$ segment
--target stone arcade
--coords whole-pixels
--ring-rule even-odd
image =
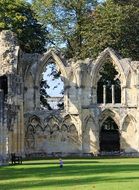
[[[8,155],[13,152],[20,155],[57,154],[69,155],[74,154],[82,155],[85,154],[97,154],[107,152],[118,152],[137,154],[139,153],[139,61],[133,61],[127,58],[123,59],[117,56],[115,52],[110,48],[105,49],[96,60],[89,59],[76,61],[72,60],[65,60],[56,50],[50,50],[43,54],[27,54],[21,51],[17,43],[15,36],[9,31],[4,31],[0,33],[0,121],[0,162],[4,163]],[[41,109],[40,104],[40,85],[41,75],[45,66],[49,63],[52,59],[61,73],[64,84],[64,110],[54,110],[50,111],[45,109]],[[99,103],[97,96],[97,88],[100,77],[101,79],[100,71],[104,62],[109,58],[118,73],[117,77],[120,82],[120,93],[121,98],[119,102],[114,101],[117,94],[112,85],[111,102],[106,102],[106,88],[103,84],[102,99]]]

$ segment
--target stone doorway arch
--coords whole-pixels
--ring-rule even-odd
[[[105,152],[111,152],[120,151],[120,136],[119,129],[117,125],[114,120],[110,117],[108,117],[103,123],[101,127],[99,139],[100,145],[100,152],[104,151]]]

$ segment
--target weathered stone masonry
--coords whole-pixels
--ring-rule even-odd
[[[13,152],[23,155],[44,153],[47,154],[53,154],[57,153],[65,155],[90,153],[97,154],[101,152],[103,148],[100,147],[104,140],[99,137],[106,121],[109,117],[118,128],[119,140],[119,151],[127,153],[139,153],[139,87],[139,61],[133,61],[127,58],[123,59],[118,57],[112,49],[108,48],[103,51],[96,60],[89,59],[76,61],[72,60],[65,60],[56,50],[50,50],[43,54],[27,54],[21,51],[17,43],[15,36],[9,31],[4,31],[0,33],[0,44],[1,48],[0,53],[0,79],[1,83],[0,98],[0,155],[5,160],[7,155]],[[45,66],[49,63],[50,59],[54,61],[61,73],[64,84],[64,110],[42,110],[40,107],[40,86],[41,74]],[[105,103],[105,89],[104,87],[103,96],[104,102],[100,104],[97,103],[97,84],[100,77],[100,70],[107,57],[109,57],[117,70],[119,79],[121,83],[121,103],[115,103],[113,97],[111,103]],[[114,148],[113,151],[118,150]]]

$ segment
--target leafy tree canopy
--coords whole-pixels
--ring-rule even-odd
[[[91,13],[94,8],[97,4],[97,0],[44,0],[34,0],[33,2],[34,8],[36,11],[39,19],[41,23],[43,23],[49,32],[49,38],[53,45],[63,50],[66,50],[66,54],[68,58],[73,57],[84,57],[83,53],[85,52],[83,44],[84,38],[84,27],[86,24],[87,18]]]
[[[95,57],[103,50],[107,47],[111,47],[120,52],[123,57],[130,57],[134,59],[139,59],[139,35],[138,37],[139,29],[139,8],[137,0],[107,0],[100,4],[96,1],[82,0],[72,0],[68,1],[62,0],[34,0],[33,2],[38,18],[42,24],[46,27],[49,32],[49,38],[53,45],[65,51],[65,53],[68,58],[73,57],[82,58],[91,57]]]
[[[44,51],[44,48],[46,40],[46,30],[40,25],[35,17],[35,14],[32,9],[30,4],[28,3],[24,0],[0,0],[0,30],[8,29],[16,33],[19,41],[20,47],[21,47],[23,51],[30,53],[35,52],[40,52]]]
[[[115,50],[119,52],[120,52],[123,57],[130,57],[134,59],[139,59],[139,35],[138,37],[139,31],[139,8],[133,4],[129,4],[121,5],[118,4],[113,2],[113,0],[108,0],[102,5],[97,7],[93,13],[92,17],[92,21],[89,24],[92,26],[85,26],[91,29],[90,30],[86,36],[87,37],[85,41],[86,48],[87,52],[92,52],[93,55],[96,56],[103,50],[107,47],[111,47]]]
[[[115,4],[116,3],[117,3],[121,5],[133,4],[134,5],[139,6],[139,1],[137,0],[113,0]]]

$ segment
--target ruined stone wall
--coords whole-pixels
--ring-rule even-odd
[[[0,52],[0,75],[3,75],[8,73],[12,73],[14,69],[16,72],[18,59],[18,54],[19,46],[17,45],[17,41],[14,34],[9,31],[5,30],[5,31],[0,32],[0,43],[1,47]]]
[[[79,117],[77,116],[66,115],[63,113],[58,112],[60,111],[48,111],[41,111],[39,112],[35,112],[31,114],[26,114],[26,132],[25,136],[26,148],[26,154],[36,153],[44,153],[48,154],[61,153],[65,154],[70,153],[81,153],[82,149],[81,139],[81,135]]]
[[[19,50],[16,40],[13,34],[8,31],[0,32],[0,43],[1,47],[0,54],[0,76],[6,76],[8,84],[7,85],[8,90],[4,100],[1,97],[0,110],[1,115],[0,118],[0,151],[2,155],[14,152],[18,154],[27,155],[39,154],[43,153],[48,155],[61,154],[65,155],[74,154],[100,154],[100,134],[103,124],[108,117],[112,118],[118,127],[120,148],[119,151],[126,153],[139,153],[139,100],[139,62],[128,59],[123,59],[116,55],[114,51],[110,48],[105,49],[98,57],[96,60],[87,59],[85,60],[65,60],[58,51],[50,50],[43,54],[27,54]],[[45,67],[49,62],[49,60],[53,60],[61,74],[62,79],[64,83],[64,110],[55,110],[51,111],[40,108],[40,87],[41,75]],[[100,77],[100,70],[107,57],[109,57],[118,72],[118,77],[121,83],[121,103],[113,103],[108,104],[104,101],[101,105],[97,103],[97,84]],[[4,137],[9,141],[3,141]],[[3,142],[5,148],[3,153]]]
[[[6,125],[5,115],[4,102],[4,94],[2,90],[0,90],[0,165],[6,164],[7,158],[7,148],[8,150],[7,143],[8,139],[7,137],[8,131]]]
[[[10,154],[10,153],[14,152],[19,154],[23,154],[24,152],[24,132],[23,111],[23,97],[22,76],[19,76],[17,71],[18,61],[19,47],[17,43],[17,40],[15,35],[9,31],[4,31],[0,32],[0,85],[1,91],[3,91],[3,99],[1,99],[2,104],[0,105],[3,105],[3,110],[1,110],[1,115],[0,130],[1,128],[0,137],[0,152],[8,158]],[[1,147],[6,147],[4,148]]]
[[[126,152],[139,152],[138,139],[139,141],[138,120],[138,89],[137,87],[139,82],[138,77],[138,62],[133,62],[129,59],[121,59],[110,49],[108,48],[102,52],[98,58],[94,61],[90,59],[74,61],[76,60],[62,60],[62,58],[58,57],[58,53],[51,50],[43,55],[39,55],[34,64],[31,64],[26,76],[30,77],[29,72],[32,76],[32,82],[25,81],[25,83],[31,85],[29,89],[25,89],[28,96],[26,96],[26,104],[30,105],[30,104],[34,105],[35,112],[31,111],[31,109],[26,107],[25,116],[25,129],[26,153],[35,153],[39,152],[52,153],[60,152],[65,154],[78,153],[89,153],[98,154],[100,150],[100,136],[101,126],[107,117],[111,117],[118,126],[120,135],[120,150]],[[41,111],[39,107],[39,78],[43,68],[46,65],[49,58],[53,58],[61,72],[65,86],[64,99],[64,114],[60,111],[54,111],[52,114],[50,111],[46,110]],[[110,57],[118,70],[121,83],[121,94],[122,98],[120,104],[97,104],[97,82],[99,77],[98,73],[102,65],[105,60],[106,56]],[[35,85],[32,89],[31,83]],[[65,117],[70,117],[66,121]],[[33,93],[35,98],[31,97]],[[70,129],[71,125],[74,130]],[[30,88],[33,91],[30,93]]]

